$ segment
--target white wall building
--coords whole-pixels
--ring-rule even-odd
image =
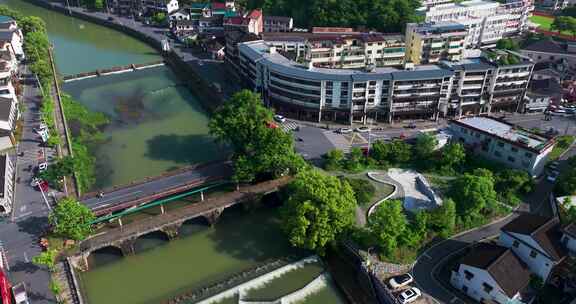
[[[0,192],[0,212],[0,216],[7,216],[12,212],[14,181],[14,166],[10,158],[6,155],[0,155]]]
[[[499,239],[501,245],[510,249],[527,265],[531,272],[546,281],[554,267],[560,263],[566,256],[566,251],[561,242],[561,235],[559,220],[556,218],[546,218],[531,214],[523,214],[501,228],[501,233]]]
[[[524,298],[522,293],[529,283],[530,277],[530,273],[526,266],[518,258],[512,251],[504,247],[486,243],[479,243],[465,256],[460,261],[456,270],[452,270],[450,282],[452,286],[466,294],[480,303],[487,303],[484,301],[491,301],[488,303],[530,303],[528,298]]]
[[[466,26],[469,33],[467,38],[466,45],[469,48],[492,45],[504,36],[521,32],[527,29],[527,19],[533,7],[530,1],[522,1],[510,0],[503,4],[496,2],[480,0],[472,0],[458,3],[452,3],[442,4],[420,9],[420,14],[425,15],[425,22],[457,22]]]
[[[538,135],[505,122],[488,117],[471,117],[458,120],[452,120],[449,124],[449,128],[453,135],[453,139],[461,142],[475,153],[487,158],[504,164],[509,167],[526,171],[533,176],[537,176],[542,173],[549,154],[552,150],[555,143],[553,139]]]

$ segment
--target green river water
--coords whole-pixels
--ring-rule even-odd
[[[178,239],[168,242],[158,235],[152,235],[138,240],[136,244],[137,255],[121,258],[117,253],[105,251],[93,254],[90,258],[91,270],[81,274],[82,289],[90,304],[135,304],[158,303],[181,292],[228,276],[259,264],[269,259],[287,255],[293,252],[280,229],[276,209],[261,209],[249,213],[233,209],[225,211],[221,220],[211,228],[198,224],[184,224]],[[167,67],[152,69],[66,83],[63,89],[92,110],[104,112],[112,118],[112,122],[104,131],[106,142],[91,148],[97,159],[98,188],[121,184],[182,166],[221,158],[225,153],[207,137],[207,115],[200,107],[195,96],[179,84],[178,80]],[[122,65],[152,62],[161,58],[152,48],[137,40],[113,30],[54,12],[17,0],[0,0],[0,4],[5,4],[26,14],[39,16],[46,21],[50,39],[54,44],[57,67],[62,76]],[[344,303],[336,289],[330,286],[301,302],[307,304]],[[277,282],[285,291],[301,281],[309,280],[309,273],[305,272],[300,276],[292,274],[283,282]],[[265,295],[275,295],[268,289],[263,289]]]

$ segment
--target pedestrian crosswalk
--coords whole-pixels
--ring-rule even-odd
[[[350,144],[348,140],[341,134],[336,133],[333,131],[325,131],[324,134],[329,141],[334,145],[336,150],[337,149],[341,150],[345,153],[348,153],[350,150]]]
[[[286,121],[280,124],[280,128],[281,127],[283,131],[288,132],[292,131],[298,128],[299,126],[297,122],[289,120],[286,120]]]

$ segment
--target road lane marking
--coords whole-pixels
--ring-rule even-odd
[[[26,251],[23,252],[24,260],[27,264],[29,261],[29,259]]]
[[[32,215],[33,212],[31,211],[27,212],[26,212],[19,215],[15,217],[14,218],[15,221],[23,218]]]

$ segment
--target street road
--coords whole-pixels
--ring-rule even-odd
[[[29,165],[36,166],[38,160],[44,160],[43,156],[44,150],[40,145],[40,139],[32,129],[39,124],[39,117],[40,95],[39,90],[31,85],[26,85],[23,89],[23,96],[20,100],[25,106],[26,110],[21,113],[24,125],[22,138],[18,146],[18,152],[24,152],[24,158],[17,160],[16,175],[21,181],[15,184],[15,192],[12,216],[0,223],[0,239],[3,243],[10,270],[8,274],[12,283],[24,282],[26,286],[31,303],[55,303],[55,299],[48,287],[50,280],[50,275],[48,271],[33,264],[30,259],[40,253],[39,238],[47,228],[48,207],[45,203],[40,192],[32,188],[29,183],[33,175],[33,170],[28,170]],[[21,67],[22,75],[28,76],[26,69]]]

